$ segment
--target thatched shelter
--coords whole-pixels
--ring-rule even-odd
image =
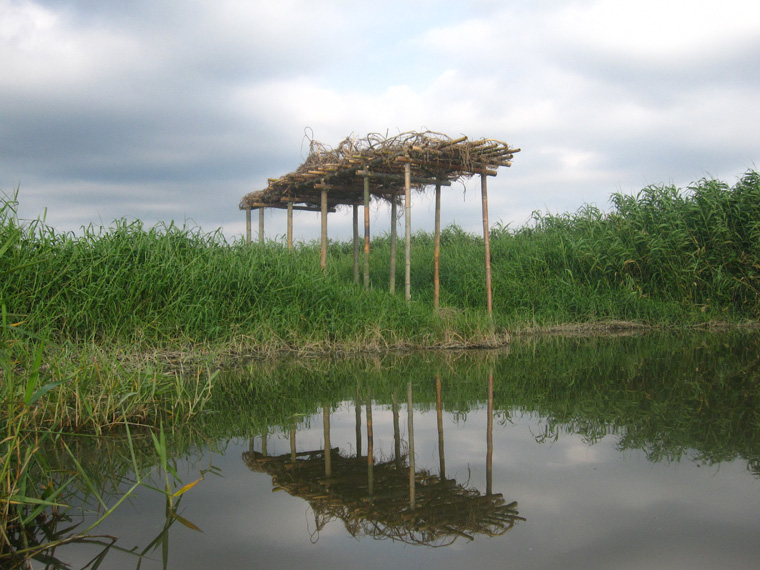
[[[493,537],[503,534],[524,518],[519,516],[516,502],[507,503],[501,494],[485,494],[423,470],[415,473],[414,502],[410,504],[408,467],[395,460],[375,463],[370,480],[366,457],[345,457],[334,447],[330,452],[331,475],[325,475],[325,450],[298,452],[296,460],[289,454],[270,456],[254,451],[243,452],[243,460],[251,470],[271,475],[275,491],[283,490],[308,502],[315,516],[318,532],[331,520],[341,520],[350,534],[355,537],[367,536],[377,539],[390,539],[412,544],[432,546],[447,546],[459,538],[474,539],[476,535]]]
[[[436,191],[436,292],[434,296],[437,304],[438,269],[437,264],[440,239],[440,192],[442,186],[449,186],[454,181],[480,174],[483,210],[484,238],[486,242],[486,269],[488,309],[491,313],[490,256],[488,237],[487,176],[496,176],[499,167],[510,166],[514,153],[521,151],[497,140],[485,139],[471,141],[465,136],[454,139],[443,134],[428,131],[402,133],[393,137],[371,134],[363,138],[348,137],[334,149],[312,140],[308,157],[295,171],[269,180],[267,188],[249,193],[242,198],[238,208],[246,211],[246,240],[251,241],[251,210],[259,209],[259,240],[263,241],[263,208],[288,208],[288,246],[292,248],[292,210],[320,211],[322,218],[322,240],[321,263],[325,268],[327,259],[327,213],[341,206],[352,206],[354,216],[354,275],[358,282],[358,205],[364,206],[364,285],[369,288],[369,207],[372,200],[389,202],[391,206],[391,238],[392,248],[391,291],[395,291],[395,262],[396,210],[402,194],[405,211],[406,277],[405,298],[410,299],[409,279],[411,223],[411,189],[422,191],[434,185]]]

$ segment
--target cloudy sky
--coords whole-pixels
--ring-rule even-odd
[[[538,0],[404,1],[309,0],[136,0],[116,3],[97,0],[0,0],[0,189],[9,194],[19,188],[20,214],[29,219],[45,214],[47,223],[64,232],[91,223],[109,225],[116,218],[189,221],[208,231],[221,227],[230,239],[244,232],[244,215],[237,208],[241,196],[298,167],[307,154],[309,137],[333,147],[346,137],[430,129],[455,137],[496,138],[524,150],[489,183],[490,222],[521,226],[534,210],[568,213],[589,202],[607,210],[613,192],[634,193],[650,183],[685,185],[708,176],[731,182],[760,161],[760,3],[748,0],[697,2],[690,0]],[[479,183],[475,180],[445,189],[442,220],[479,232]],[[412,218],[415,229],[432,229],[432,197],[415,197]],[[318,238],[318,215],[296,213],[296,238],[310,240]],[[350,236],[350,212],[330,216],[330,236],[340,239]],[[285,234],[283,213],[267,213],[267,238]],[[372,209],[374,232],[388,232],[387,211]]]

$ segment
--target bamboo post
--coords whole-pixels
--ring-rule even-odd
[[[358,221],[358,205],[354,203],[352,207],[353,213],[353,264],[354,282],[358,284],[359,282],[359,244]]]
[[[356,448],[356,453],[357,459],[361,457],[362,440],[361,425],[361,393],[360,388],[357,381],[357,389],[355,403],[355,426]]]
[[[371,396],[368,389],[366,408],[367,436],[367,455],[368,477],[368,491],[370,496],[372,496],[374,491],[374,444],[373,425],[371,401]]]
[[[262,452],[261,450],[262,455],[267,456],[268,454],[267,445],[268,433],[265,432],[262,436],[262,442],[261,446],[262,448]]]
[[[294,423],[290,429],[290,442],[291,460],[292,464],[296,462],[296,427]]]
[[[405,252],[405,300],[411,301],[411,287],[410,283],[411,265],[411,176],[411,165],[408,163],[405,164]]]
[[[370,247],[370,215],[369,204],[370,200],[369,187],[369,176],[364,176],[364,260],[364,288],[369,291],[370,285],[369,267]]]
[[[246,206],[246,244],[249,245],[251,244],[251,235],[252,231],[251,224],[251,208]]]
[[[320,260],[320,267],[325,271],[327,264],[327,243],[328,245],[327,236],[327,190],[323,188],[321,191],[321,237]]]
[[[409,455],[409,487],[410,509],[414,510],[416,505],[415,496],[415,463],[414,440],[413,413],[413,401],[412,384],[410,380],[407,387],[407,399],[408,421]]]
[[[394,192],[391,207],[391,222],[390,245],[390,277],[389,290],[391,295],[395,295],[396,273],[396,256],[397,234],[397,217],[398,213],[397,208],[396,194]]]
[[[324,444],[325,466],[325,475],[328,479],[332,475],[331,462],[331,453],[330,430],[330,409],[329,405],[323,405],[323,424]]]
[[[444,444],[443,421],[442,391],[440,375],[436,375],[436,401],[437,421],[438,435],[440,474],[440,479],[445,481],[445,461]]]
[[[440,263],[440,234],[441,230],[440,226],[441,204],[441,184],[437,183],[435,191],[434,245],[434,307],[437,311],[439,307],[440,285],[439,269]]]
[[[493,311],[492,289],[491,276],[490,241],[490,236],[488,216],[487,181],[486,173],[482,171],[481,176],[482,211],[484,240],[485,262],[486,288],[487,309],[489,317],[492,317]]]
[[[264,244],[264,208],[259,208],[259,231],[258,240],[260,244]]]
[[[293,203],[288,201],[287,214],[287,246],[289,251],[293,251]]]
[[[395,462],[396,466],[401,467],[401,446],[400,433],[399,410],[399,401],[397,392],[395,388],[392,395],[392,409],[394,433],[394,442]]]
[[[488,376],[487,395],[487,444],[486,467],[486,494],[491,496],[492,492],[493,466],[493,391],[494,375],[491,371]]]

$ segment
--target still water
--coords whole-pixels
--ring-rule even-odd
[[[188,569],[229,568],[525,568],[642,569],[755,568],[760,557],[760,339],[756,333],[605,338],[556,338],[516,341],[509,350],[482,353],[402,355],[334,361],[312,360],[249,365],[222,373],[214,413],[205,414],[196,424],[166,434],[175,474],[162,470],[148,435],[135,434],[132,453],[122,437],[104,438],[76,449],[81,461],[114,499],[135,480],[134,466],[145,481],[95,532],[118,538],[109,550],[98,544],[70,544],[53,553],[73,568],[83,567],[101,553],[99,568]],[[166,481],[174,493],[191,482],[197,483],[167,504]]]

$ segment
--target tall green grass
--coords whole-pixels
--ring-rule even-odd
[[[372,240],[370,293],[353,283],[352,247],[347,243],[331,243],[328,272],[320,271],[317,244],[301,244],[292,252],[276,242],[247,246],[241,241],[228,242],[220,232],[204,233],[200,229],[168,223],[148,228],[138,221],[117,220],[111,228],[86,227],[80,235],[56,232],[39,221],[24,223],[17,218],[15,197],[8,197],[0,207],[0,276],[14,266],[14,275],[0,280],[0,298],[10,320],[60,340],[181,348],[222,342],[269,349],[329,346],[382,347],[415,344],[426,345],[486,334],[490,326],[485,318],[482,239],[453,226],[444,229],[441,240],[441,302],[446,320],[432,312],[433,235],[421,232],[414,235],[412,246],[412,304],[388,293],[390,239],[385,235]],[[748,171],[733,188],[716,180],[704,180],[686,189],[662,186],[644,188],[638,195],[613,194],[611,213],[588,205],[571,214],[534,214],[531,224],[515,229],[497,225],[491,232],[495,324],[503,329],[549,324],[617,319],[659,324],[692,323],[714,319],[736,321],[760,317],[760,174]],[[403,248],[398,248],[397,285],[403,283]]]

